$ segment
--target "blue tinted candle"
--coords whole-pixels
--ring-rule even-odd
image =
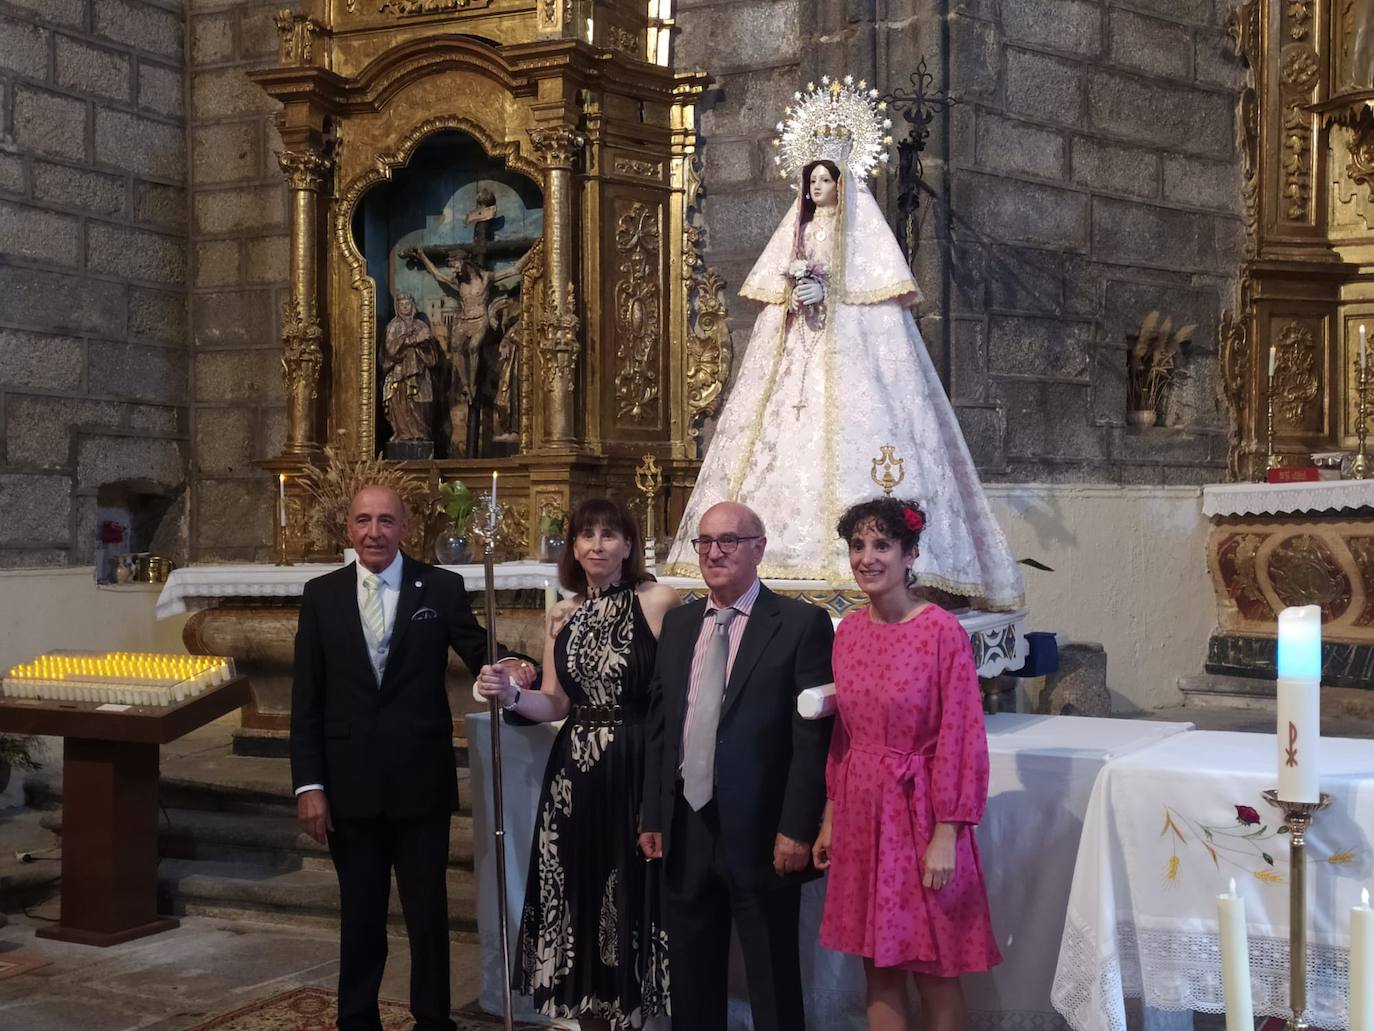
[[[1278,797],[1284,801],[1313,803],[1319,801],[1320,686],[1321,670],[1321,612],[1317,605],[1284,608],[1278,619],[1277,743]]]

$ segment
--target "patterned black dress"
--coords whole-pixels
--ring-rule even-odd
[[[574,705],[555,741],[543,783],[520,928],[514,988],[532,997],[539,1012],[554,1018],[574,1018],[586,1014],[607,1019],[615,1029],[641,1027],[647,1017],[668,1011],[667,944],[659,919],[658,877],[637,848],[645,748],[645,717],[657,643],[645,619],[633,584],[619,584],[592,591],[555,638],[555,663],[561,685]]]

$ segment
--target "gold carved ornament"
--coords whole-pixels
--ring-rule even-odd
[[[331,155],[315,150],[293,151],[277,151],[277,160],[290,188],[295,190],[319,191],[333,170],[334,162]]]
[[[1228,475],[1234,480],[1248,479],[1250,471],[1246,466],[1245,417],[1248,406],[1248,388],[1250,359],[1249,342],[1245,322],[1234,317],[1229,309],[1222,312],[1218,333],[1220,350],[1219,363],[1218,393],[1229,413]]]
[[[642,52],[638,35],[618,25],[612,25],[608,31],[608,39],[612,48],[634,59],[642,59]]]
[[[641,421],[658,416],[660,391],[656,369],[656,354],[661,332],[661,289],[657,272],[661,241],[657,208],[637,202],[618,219],[615,241],[621,260],[618,266],[620,277],[614,288],[618,368],[614,380],[618,417]]]
[[[281,65],[307,65],[313,63],[313,38],[316,33],[324,31],[322,26],[306,15],[298,14],[286,8],[276,12],[274,19],[279,38],[279,56]]]
[[[580,347],[577,337],[579,321],[576,311],[574,287],[570,280],[561,295],[555,283],[548,284],[541,326],[539,349],[543,367],[546,375],[554,385],[553,394],[572,394],[575,383],[576,368]]]
[[[312,305],[303,310],[298,298],[292,297],[284,303],[282,311],[282,333],[283,351],[281,362],[289,396],[294,400],[299,396],[312,401],[318,397],[319,372],[323,362],[323,328]]]
[[[870,477],[875,484],[881,488],[886,496],[890,497],[897,486],[903,482],[905,477],[904,460],[895,454],[895,445],[882,445],[878,457],[871,460]]]
[[[539,287],[545,273],[544,244],[542,238],[535,242],[530,251],[521,278],[521,312],[518,323],[512,329],[518,336],[519,345],[520,397],[519,429],[522,452],[531,449],[533,437],[532,405],[536,351],[536,340],[539,334]]]
[[[1227,26],[1235,52],[1245,66],[1245,82],[1237,98],[1236,117],[1236,144],[1242,159],[1244,218],[1246,230],[1245,257],[1254,258],[1258,252],[1260,174],[1260,141],[1261,109],[1256,80],[1256,69],[1261,66],[1262,51],[1259,0],[1246,0],[1233,10]]]
[[[466,9],[474,5],[472,0],[379,0],[376,7],[379,14],[390,14],[400,17],[443,13]],[[487,6],[484,2],[481,6]]]
[[[545,166],[557,168],[571,168],[574,153],[584,144],[583,138],[570,127],[558,125],[549,127],[530,129],[528,133],[535,152]]]
[[[615,170],[619,173],[646,179],[659,180],[662,176],[662,163],[636,159],[623,156],[617,156],[614,163]]]
[[[1217,549],[1217,561],[1223,584],[1241,616],[1246,620],[1264,622],[1275,618],[1275,613],[1260,584],[1258,575],[1257,554],[1265,539],[1265,535],[1250,533],[1239,533],[1227,537]]]
[[[1272,388],[1275,393],[1275,405],[1288,423],[1295,425],[1300,424],[1309,407],[1318,396],[1320,388],[1316,355],[1316,343],[1311,330],[1290,321],[1279,333],[1275,369]]]
[[[1281,94],[1284,98],[1281,169],[1283,177],[1282,194],[1286,201],[1285,215],[1290,221],[1306,221],[1311,203],[1311,172],[1313,116],[1305,109],[1318,78],[1318,60],[1315,51],[1305,43],[1294,43],[1284,48],[1280,57]]]
[[[1322,608],[1322,622],[1333,622],[1344,614],[1351,602],[1352,586],[1348,577],[1322,541],[1311,534],[1301,534],[1284,539],[1268,556],[1268,573],[1276,595],[1284,606],[1318,605]]]

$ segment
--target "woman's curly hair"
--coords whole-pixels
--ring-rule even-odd
[[[904,553],[917,548],[920,536],[925,527],[925,516],[916,501],[893,498],[886,496],[855,504],[849,507],[840,518],[837,525],[838,536],[847,543],[862,526],[869,523],[882,536],[898,541]]]

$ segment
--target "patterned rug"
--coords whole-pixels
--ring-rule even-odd
[[[248,1005],[195,1025],[186,1031],[331,1031],[335,1028],[336,992],[311,986],[291,990]],[[379,1000],[379,1006],[383,1031],[409,1031],[413,1024],[407,1004],[388,1000]],[[459,1031],[487,1031],[502,1026],[501,1019],[477,1012],[475,1004],[454,1015]],[[517,1031],[547,1031],[546,1027],[527,1024],[516,1024]]]

